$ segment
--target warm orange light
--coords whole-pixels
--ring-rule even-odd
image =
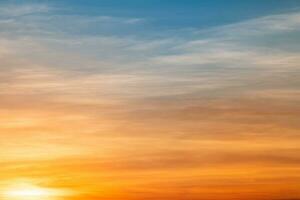
[[[44,188],[30,184],[17,184],[19,185],[14,185],[6,189],[4,193],[4,197],[10,200],[10,199],[17,200],[25,199],[36,200],[44,199],[51,200],[56,198],[54,197],[62,196],[66,194],[66,192],[60,190]]]

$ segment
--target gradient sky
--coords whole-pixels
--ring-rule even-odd
[[[0,0],[0,200],[209,200],[300,200],[300,0],[245,0],[241,1],[225,0],[202,1],[190,0],[71,0],[10,1]],[[24,197],[29,191],[38,191],[36,195]]]

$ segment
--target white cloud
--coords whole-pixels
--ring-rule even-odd
[[[279,33],[291,31],[298,30],[300,29],[300,11],[288,13],[282,14],[277,14],[260,17],[240,22],[221,26],[219,26],[204,30],[194,31],[199,34],[207,34],[213,36],[231,38],[240,37],[253,36],[269,34]]]
[[[268,16],[234,24],[210,29],[193,39],[171,35],[167,35],[163,38],[146,38],[128,35],[118,36],[107,36],[100,33],[92,36],[88,35],[74,35],[70,32],[66,32],[53,28],[63,26],[66,22],[62,23],[57,15],[52,16],[48,6],[24,6],[20,8],[15,8],[14,16],[36,13],[47,12],[46,17],[45,15],[28,18],[25,24],[20,18],[2,22],[6,24],[5,35],[0,35],[1,40],[0,57],[3,58],[0,64],[0,70],[6,72],[13,82],[0,86],[0,94],[27,92],[33,94],[39,94],[44,92],[63,96],[64,91],[69,91],[68,99],[73,98],[77,95],[92,101],[106,97],[118,99],[127,98],[138,98],[169,95],[178,95],[196,93],[206,94],[199,91],[217,90],[229,87],[246,85],[256,81],[259,77],[248,77],[260,69],[266,69],[279,72],[279,70],[287,72],[292,69],[296,69],[300,60],[299,52],[288,52],[284,50],[270,48],[266,46],[253,44],[266,35],[294,31],[299,29],[299,13],[294,13]],[[108,16],[85,17],[71,15],[66,17],[74,30],[83,25],[90,28],[93,23],[106,23],[116,26],[121,23],[127,23],[134,24],[143,22],[143,19],[135,18],[123,18]],[[268,71],[260,71],[262,75],[268,76]],[[24,79],[24,74],[31,74],[30,78]],[[7,12],[10,8],[0,8]],[[249,72],[244,74],[245,68]],[[19,79],[22,74],[23,79]]]
[[[0,10],[0,16],[5,17],[18,17],[20,16],[33,14],[44,13],[48,12],[51,10],[49,6],[45,4],[24,4],[22,5],[1,5]]]
[[[186,41],[185,43],[179,43],[172,49],[175,49],[175,53],[170,53],[166,55],[159,55],[153,60],[157,63],[161,63],[178,66],[198,65],[200,68],[204,65],[215,64],[219,65],[225,68],[230,67],[237,67],[244,68],[255,67],[253,68],[262,67],[275,68],[280,67],[286,68],[290,67],[293,68],[298,67],[300,52],[295,51],[288,51],[279,47],[277,48],[261,43],[261,41],[270,40],[271,37],[274,37],[274,45],[279,40],[285,41],[285,46],[293,45],[293,43],[299,42],[300,37],[295,37],[294,40],[287,41],[288,33],[300,31],[300,12],[293,13],[267,16],[233,24],[213,28],[198,32],[199,38]]]

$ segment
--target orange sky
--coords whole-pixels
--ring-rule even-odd
[[[158,105],[150,111],[141,110],[136,114],[131,114],[127,111],[117,116],[104,117],[95,113],[87,108],[78,109],[50,109],[28,105],[2,112],[1,117],[5,122],[1,127],[1,187],[3,188],[17,181],[28,181],[45,188],[56,188],[73,191],[70,196],[64,196],[65,199],[148,199],[156,198],[177,199],[223,199],[270,199],[270,197],[286,196],[299,197],[299,182],[299,139],[295,125],[290,125],[288,118],[293,118],[295,111],[290,111],[271,122],[265,118],[271,119],[286,111],[274,109],[277,105],[272,105],[272,109],[263,107],[258,111],[252,110],[248,103],[237,101],[236,105],[230,105],[215,103],[210,106],[200,106],[182,109]],[[47,107],[60,107],[60,105],[48,105]],[[145,117],[136,117],[141,114]],[[247,119],[248,123],[242,120]]]
[[[263,37],[268,33],[249,35],[243,32],[262,25],[265,18],[258,18],[218,29],[225,35],[237,34],[236,39],[228,42],[227,36],[207,38],[203,41],[193,40],[180,44],[172,44],[176,48],[185,50],[181,55],[152,55],[157,45],[163,45],[163,41],[135,41],[131,38],[71,38],[56,32],[51,34],[13,38],[4,34],[0,38],[0,200],[34,200],[38,199],[87,200],[281,200],[300,199],[300,107],[299,78],[296,74],[299,69],[299,53],[271,51],[267,53],[258,48],[243,46],[247,39]],[[95,46],[104,47],[119,59],[91,56],[89,51],[98,51]],[[280,24],[293,17],[295,14],[268,16],[268,23]],[[208,70],[204,67],[194,71],[195,63],[201,66],[221,66]],[[144,60],[134,55],[140,51],[150,57]],[[112,66],[113,71],[102,70],[101,66]],[[29,23],[35,24],[37,19],[28,18]],[[141,43],[151,49],[140,49]],[[33,192],[24,196],[31,187]],[[11,32],[17,34],[12,24]],[[203,43],[207,51],[201,51]],[[158,66],[150,70],[148,66]]]

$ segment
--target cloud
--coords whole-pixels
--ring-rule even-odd
[[[19,5],[11,4],[2,4],[0,10],[0,17],[20,17],[26,15],[38,14],[42,13],[46,13],[50,11],[52,9],[46,4],[23,4]]]
[[[289,192],[288,186],[300,179],[295,176],[299,162],[299,92],[299,49],[294,45],[299,43],[298,31],[299,13],[266,16],[238,23],[196,32],[191,36],[190,30],[180,35],[159,30],[155,33],[139,33],[127,31],[125,27],[133,29],[142,24],[146,26],[147,19],[100,16],[62,15],[46,6],[37,5],[24,5],[20,7],[2,7],[0,38],[0,118],[1,166],[0,177],[5,179],[18,176],[31,176],[35,178],[54,176],[52,184],[67,185],[77,187],[79,182],[88,188],[81,189],[92,196],[101,188],[117,187],[113,193],[123,194],[131,191],[141,194],[146,192],[149,196],[173,197],[170,191],[179,191],[183,188],[198,191],[190,193],[191,199],[197,199],[200,192],[207,194],[232,195],[232,185],[240,191],[253,196],[253,191],[266,194],[280,187],[273,182],[281,181],[280,188]],[[163,185],[170,190],[163,195],[159,189]],[[270,38],[277,41],[269,43]],[[260,185],[274,186],[264,188]]]
[[[222,37],[230,39],[245,37],[249,37],[262,36],[277,34],[282,33],[286,33],[299,30],[300,16],[298,9],[297,11],[288,12],[281,14],[274,14],[260,17],[243,21],[237,23],[229,24],[218,26],[212,28],[201,30],[195,30],[195,33],[209,38],[210,37],[214,38],[218,37]]]
[[[61,26],[60,20],[52,20],[58,18],[49,11],[46,16],[37,16],[28,19],[28,23],[23,26],[33,25],[35,33],[29,32],[23,36],[14,32],[16,27],[5,30],[10,35],[3,35],[1,39],[1,70],[6,73],[2,75],[0,81],[1,97],[12,96],[22,102],[24,98],[36,103],[41,102],[46,103],[49,107],[59,104],[75,106],[89,105],[98,106],[104,109],[105,105],[111,109],[114,116],[117,112],[120,118],[131,118],[133,127],[141,122],[146,123],[155,119],[166,120],[167,124],[180,120],[201,121],[210,125],[210,120],[217,120],[229,129],[228,123],[233,122],[238,128],[234,132],[242,131],[248,126],[244,122],[258,123],[265,122],[266,116],[272,116],[267,122],[274,126],[294,127],[293,112],[285,113],[290,118],[276,117],[283,110],[290,110],[290,100],[274,101],[265,108],[262,102],[265,97],[270,96],[270,91],[280,91],[286,93],[297,89],[298,78],[292,73],[298,69],[299,51],[288,51],[284,49],[275,49],[265,45],[248,45],[249,41],[255,43],[265,37],[263,33],[248,34],[252,29],[266,30],[270,34],[281,34],[297,30],[297,13],[267,16],[235,24],[214,28],[207,30],[211,35],[199,34],[193,38],[177,38],[180,36],[173,35],[163,38],[148,38],[124,34],[123,36],[99,34],[93,35],[74,35],[64,31],[58,32],[53,26]],[[86,27],[90,27],[94,22],[103,23],[118,21],[125,24],[128,19],[106,16],[77,16],[71,15],[65,17],[73,24],[82,28],[82,22],[86,22]],[[166,132],[187,132],[183,129],[190,129],[190,125],[182,125],[181,131],[176,131],[176,128],[157,126],[147,128],[147,132],[154,132],[164,128]],[[282,24],[287,21],[290,28],[266,28],[278,24]],[[191,128],[194,136],[199,128],[207,129],[209,125]],[[123,124],[119,124],[129,132],[138,132]],[[18,19],[15,23],[22,29],[22,19]],[[253,95],[257,99],[249,100],[247,95]],[[51,24],[40,22],[48,19]],[[126,104],[126,109],[119,109]],[[230,105],[232,101],[239,104]],[[222,130],[214,129],[215,133]],[[140,116],[137,121],[134,116]]]
[[[213,64],[220,65],[225,68],[230,67],[251,67],[268,67],[274,69],[278,67],[282,68],[291,67],[296,68],[299,61],[299,50],[295,47],[290,50],[288,46],[293,47],[294,42],[300,39],[294,36],[291,40],[287,39],[289,34],[297,34],[299,30],[300,16],[298,12],[284,14],[272,15],[232,24],[211,28],[204,30],[196,31],[196,37],[185,42],[177,44],[173,49],[174,53],[168,53],[165,55],[161,55],[154,59],[158,63],[162,62],[166,64],[183,66],[190,65],[196,65],[200,66]]]

